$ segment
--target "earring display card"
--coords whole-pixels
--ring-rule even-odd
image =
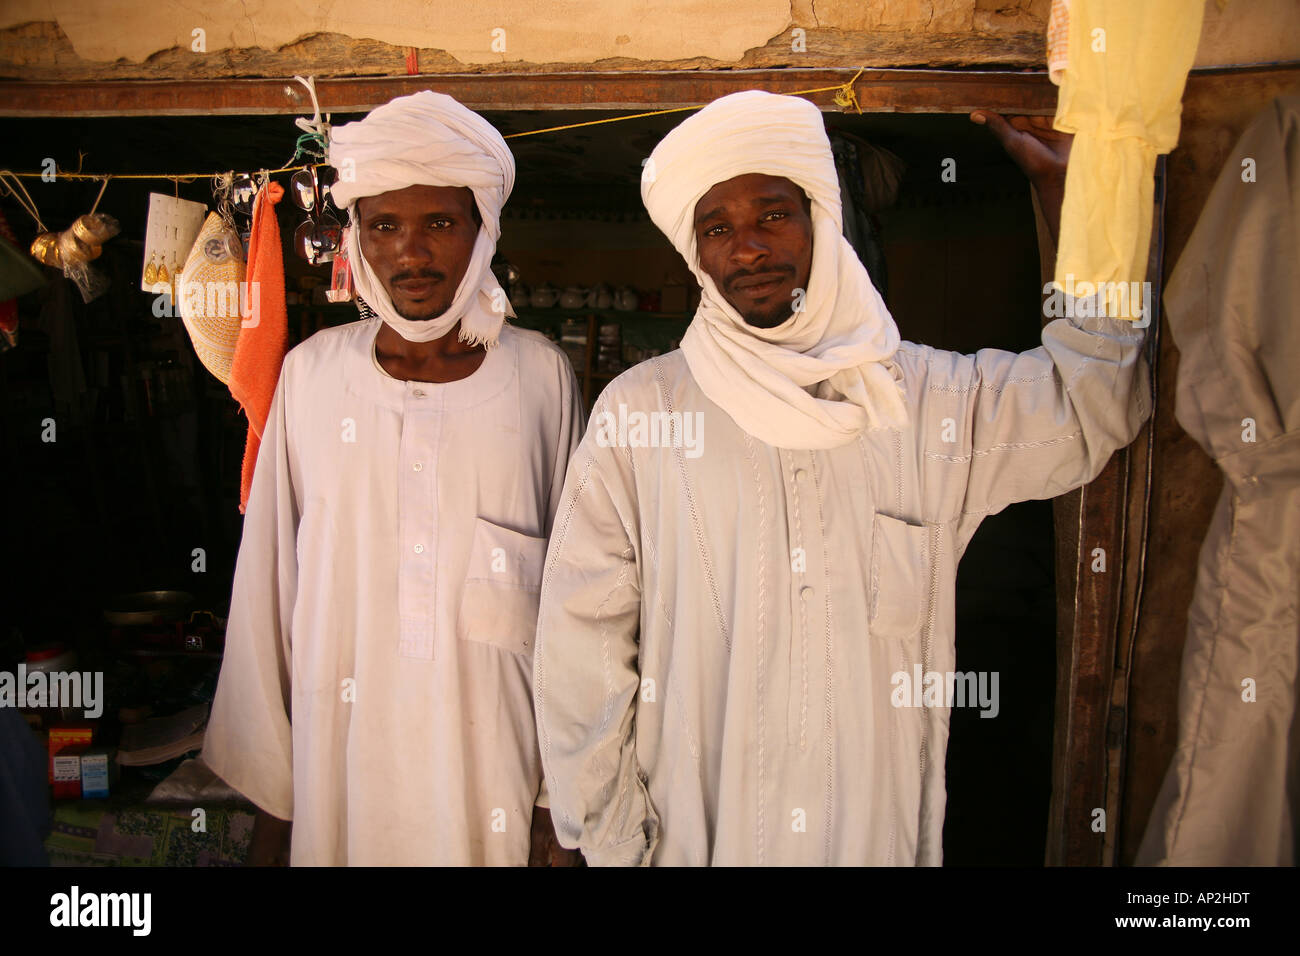
[[[149,196],[149,206],[141,278],[141,290],[148,292],[153,291],[145,274],[152,256],[156,267],[165,262],[169,271],[184,264],[204,221],[206,210],[205,204],[152,192]]]

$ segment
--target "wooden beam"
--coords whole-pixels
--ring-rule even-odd
[[[703,104],[729,93],[756,88],[784,94],[836,86],[850,81],[858,71],[847,69],[803,69],[635,72],[585,72],[506,74],[454,74],[317,80],[316,89],[323,113],[363,113],[398,96],[429,89],[445,93],[477,111],[538,110],[588,110],[647,111]],[[126,81],[89,84],[9,81],[0,82],[0,117],[52,117],[295,114],[311,111],[300,84],[277,79],[233,79],[209,81]],[[854,86],[863,112],[965,113],[977,109],[1048,115],[1054,113],[1057,92],[1045,73],[887,69],[865,71]],[[839,110],[830,91],[808,96],[824,110]]]
[[[364,113],[394,97],[428,89],[446,93],[478,111],[549,110],[651,111],[703,104],[729,93],[756,88],[786,94],[848,83],[858,71],[849,68],[619,72],[489,73],[319,79],[316,86],[325,113]],[[198,81],[128,81],[85,83],[0,81],[0,117],[56,117],[297,114],[311,111],[301,86],[281,79],[225,79]],[[923,69],[876,69],[863,72],[855,87],[863,112],[967,113],[975,109],[1035,115],[1054,115],[1058,90],[1042,71],[1013,72]],[[1264,82],[1294,82],[1297,70],[1283,66],[1195,71],[1188,79],[1188,92],[1214,90],[1225,78]],[[808,96],[825,111],[839,110],[832,90]]]

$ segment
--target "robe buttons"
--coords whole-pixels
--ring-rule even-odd
[[[805,470],[802,468],[796,468],[793,473],[794,480],[800,480],[804,478],[805,474]]]
[[[413,465],[413,471],[418,472],[422,471],[422,463],[417,461]]]
[[[414,549],[415,553],[419,554],[423,552],[424,548],[423,544],[415,544]]]
[[[805,601],[811,599],[813,592],[813,587],[805,585],[800,590],[800,598]]]
[[[415,389],[412,393],[415,398],[421,398],[425,396],[424,390],[420,389]]]

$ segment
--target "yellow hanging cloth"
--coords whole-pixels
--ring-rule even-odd
[[[1057,24],[1068,14],[1067,61],[1062,71],[1051,70],[1061,85],[1054,127],[1074,134],[1066,180],[1055,274],[1055,284],[1071,295],[1091,294],[1081,283],[1107,283],[1107,315],[1139,320],[1143,304],[1127,294],[1131,283],[1145,280],[1153,212],[1153,173],[1157,155],[1170,152],[1178,142],[1183,88],[1199,42],[1204,4],[1198,0],[1067,0],[1058,0],[1052,15]]]

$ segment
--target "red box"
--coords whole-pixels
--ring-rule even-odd
[[[65,747],[52,757],[53,795],[55,799],[80,799],[82,795],[80,757],[88,749],[88,745],[75,745]]]
[[[49,730],[48,744],[49,758],[49,781],[52,785],[55,781],[54,766],[54,757],[63,750],[70,747],[87,747],[92,743],[93,729],[90,725],[65,725],[53,727]],[[78,781],[78,795],[81,789]]]

